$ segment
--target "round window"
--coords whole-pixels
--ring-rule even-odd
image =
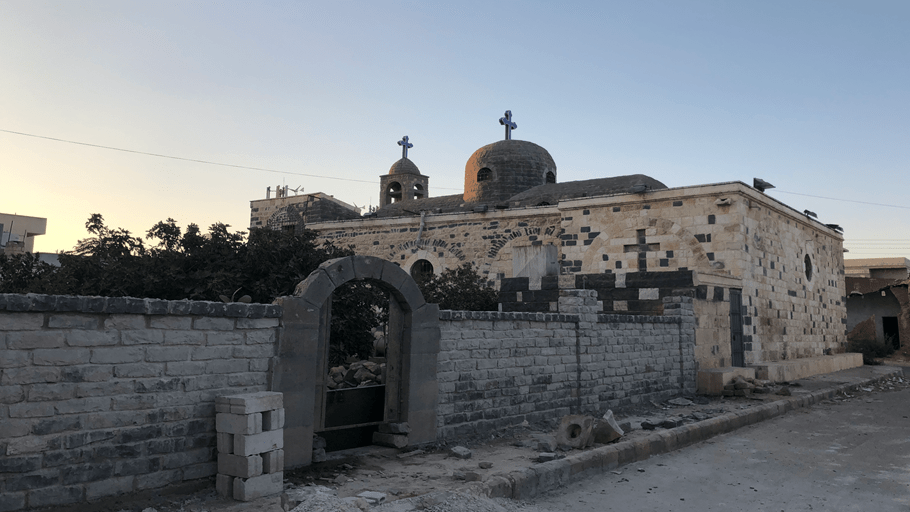
[[[415,262],[410,269],[411,276],[418,282],[424,282],[434,275],[434,267],[430,262],[424,259],[422,259]]]

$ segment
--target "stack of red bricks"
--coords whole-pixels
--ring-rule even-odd
[[[283,406],[283,394],[278,392],[260,392],[255,393],[220,397],[216,398],[216,423],[218,454],[218,471],[216,485],[219,494],[226,497],[231,496],[236,500],[249,501],[264,496],[280,493],[283,489],[283,469],[284,465],[283,432],[285,413]]]

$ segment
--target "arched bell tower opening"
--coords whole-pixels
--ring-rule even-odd
[[[402,148],[402,158],[392,165],[387,175],[380,176],[380,206],[385,206],[397,202],[425,198],[429,196],[428,186],[429,178],[421,174],[418,168],[407,156],[407,150],[414,145],[408,142],[408,137],[404,136],[398,143]]]
[[[374,257],[352,256],[325,262],[298,285],[293,297],[279,298],[283,313],[277,361],[272,372],[270,390],[284,392],[286,413],[284,434],[285,468],[292,468],[312,463],[314,434],[353,428],[407,422],[410,428],[406,441],[409,446],[436,441],[436,406],[439,398],[436,372],[440,338],[438,305],[426,303],[414,279],[394,263]],[[362,282],[389,295],[385,385],[380,391],[374,390],[367,422],[359,416],[352,418],[337,415],[328,402],[331,395],[334,406],[343,393],[330,393],[330,334],[332,319],[332,296],[338,288],[352,281]],[[375,408],[377,399],[383,400],[381,408]]]

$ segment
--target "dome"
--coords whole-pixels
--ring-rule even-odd
[[[403,174],[408,174],[419,175],[421,174],[417,166],[411,161],[407,158],[402,158],[393,164],[390,169],[388,175]]]
[[[464,201],[469,202],[495,202],[502,201],[534,187],[548,183],[556,183],[556,164],[546,149],[531,142],[516,140],[502,140],[478,149],[468,160],[465,167],[465,178]]]

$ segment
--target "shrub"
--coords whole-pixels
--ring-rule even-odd
[[[848,345],[848,351],[863,354],[863,361],[865,365],[875,365],[880,363],[876,361],[876,358],[884,358],[890,356],[895,351],[892,337],[888,336],[885,340],[871,339],[855,339],[850,341]]]

